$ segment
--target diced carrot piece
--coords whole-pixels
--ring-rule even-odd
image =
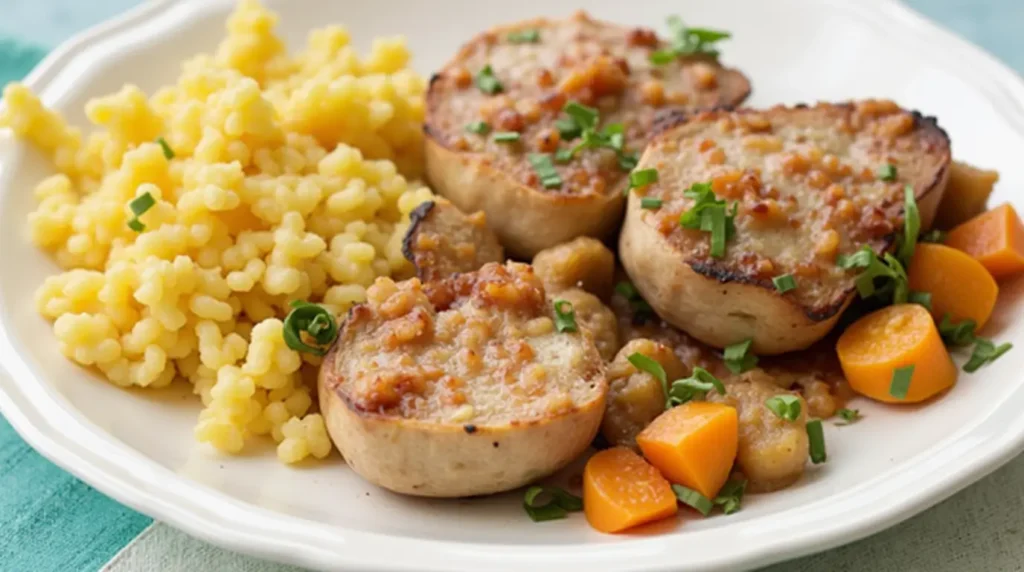
[[[1006,277],[1024,270],[1024,224],[1015,210],[1010,204],[1004,204],[981,214],[956,227],[950,232],[945,245],[964,251],[980,262],[996,279]]]
[[[622,447],[615,447],[598,452],[589,459],[584,469],[583,484],[583,499],[585,516],[592,527],[599,531],[609,533],[619,532],[639,525],[669,517],[677,513],[678,505],[670,484],[658,471],[632,450]]]
[[[727,480],[736,457],[738,445],[738,416],[736,408],[720,403],[690,401],[668,410],[657,418],[637,436],[637,443],[646,458],[672,482],[684,485],[699,492],[709,498],[714,498]]]
[[[917,245],[907,272],[911,290],[931,293],[932,314],[939,322],[947,313],[954,323],[966,319],[974,320],[978,329],[986,323],[992,313],[998,294],[998,285],[981,263],[959,250],[945,245],[925,243]]]
[[[957,369],[942,341],[932,317],[924,307],[916,304],[902,304],[886,307],[861,318],[848,328],[840,337],[837,344],[837,351],[843,371],[848,382],[855,391],[878,401],[893,403],[911,403],[925,400],[953,386],[957,378]],[[905,396],[894,395],[893,379],[897,370],[913,366]]]

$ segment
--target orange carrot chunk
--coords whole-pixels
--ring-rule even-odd
[[[850,326],[839,338],[837,348],[840,364],[850,386],[860,394],[878,401],[893,403],[911,403],[925,400],[953,386],[957,378],[957,370],[942,341],[932,317],[924,307],[916,304],[901,304],[887,307],[863,317]]]
[[[738,417],[736,408],[720,403],[690,401],[669,410],[659,416],[638,435],[637,443],[647,460],[672,482],[684,485],[699,492],[707,498],[714,498],[727,480],[736,457],[738,445]]]
[[[1005,204],[978,215],[950,231],[946,244],[951,247],[965,252],[977,260],[997,279],[1003,278],[1024,270],[1024,224],[1015,210],[1011,205]]]
[[[622,447],[616,447],[598,452],[588,460],[584,470],[583,483],[583,500],[585,516],[592,527],[601,532],[610,533],[619,532],[642,524],[673,516],[678,510],[677,501],[670,484],[658,471],[630,449]]]
[[[998,285],[982,264],[965,253],[949,246],[925,243],[917,245],[908,270],[909,285],[912,290],[931,293],[932,313],[936,320],[941,320],[946,313],[955,323],[967,319],[974,320],[979,330],[990,317],[998,295]]]

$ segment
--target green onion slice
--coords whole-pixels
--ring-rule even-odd
[[[1012,343],[1005,343],[997,346],[990,340],[982,338],[977,338],[975,344],[971,357],[965,364],[963,368],[966,372],[972,373],[976,371],[981,367],[993,362],[1012,348]]]
[[[842,419],[844,423],[837,423],[837,425],[848,425],[853,423],[860,419],[860,414],[859,410],[855,409],[842,408],[835,413]]]
[[[724,256],[727,242],[735,232],[734,220],[738,209],[738,204],[734,202],[730,210],[724,200],[717,199],[709,183],[695,183],[683,195],[694,200],[694,204],[680,215],[680,225],[684,228],[695,229],[711,233],[710,252],[712,257],[720,258]]]
[[[910,387],[915,365],[909,365],[894,370],[891,380],[889,394],[896,399],[902,400],[906,398]]]
[[[727,515],[732,514],[740,510],[743,497],[747,483],[745,479],[730,479],[723,485],[718,494],[713,500],[714,504],[722,507],[723,513]]]
[[[729,370],[736,374],[742,373],[755,367],[758,362],[758,357],[751,352],[752,338],[746,340],[726,347],[723,356],[725,364]]]
[[[951,320],[949,314],[945,313],[941,319],[938,328],[941,337],[947,345],[956,346],[963,346],[971,344],[975,341],[975,334],[976,322],[970,319],[966,319],[955,323]]]
[[[597,126],[599,118],[599,111],[595,108],[584,105],[575,101],[568,101],[563,108],[563,112],[582,130],[593,130]]]
[[[495,132],[493,135],[493,141],[500,143],[505,143],[518,142],[521,136],[520,133],[513,131],[504,131],[500,132]]]
[[[295,299],[290,305],[292,309],[284,320],[283,329],[283,337],[288,347],[296,351],[322,356],[326,354],[327,350],[336,339],[338,335],[338,325],[333,315],[322,306]],[[315,345],[308,344],[303,338],[303,334],[313,341]]]
[[[481,70],[476,77],[475,80],[477,86],[482,92],[493,95],[499,93],[503,90],[503,86],[496,76],[494,75],[492,67],[487,63]]]
[[[797,287],[795,279],[791,274],[786,274],[777,276],[772,279],[774,286],[779,293],[785,293],[794,289]]]
[[[570,141],[579,137],[582,132],[582,128],[573,118],[570,117],[566,118],[561,118],[555,121],[554,126],[559,132],[561,139],[566,141]]]
[[[663,203],[662,199],[655,198],[651,197],[643,197],[641,200],[641,208],[651,210],[659,209]]]
[[[576,321],[575,311],[571,302],[563,299],[559,299],[554,301],[553,305],[555,314],[555,325],[558,332],[578,332],[578,327]]]
[[[654,359],[640,353],[633,353],[627,358],[630,363],[639,370],[649,373],[657,379],[661,384],[667,401],[669,394],[669,389],[667,379],[667,375],[662,365]]]
[[[134,214],[133,218],[129,219],[127,223],[129,227],[136,232],[142,232],[146,226],[137,218],[152,208],[156,203],[156,201],[150,192],[146,192],[129,202],[129,209]]]
[[[802,409],[800,398],[791,394],[780,394],[767,399],[763,404],[778,417],[788,421],[796,421],[800,416]]]
[[[904,217],[904,234],[899,250],[899,259],[904,265],[908,264],[915,250],[921,225],[920,213],[916,201],[914,194],[914,188],[911,184],[904,187],[905,208]]]
[[[164,137],[161,136],[156,139],[156,141],[160,146],[165,157],[168,160],[174,159],[176,155],[173,150]]]
[[[694,490],[684,486],[672,483],[671,487],[677,498],[680,502],[696,510],[705,516],[709,515],[714,506],[713,501],[700,493]]]
[[[553,163],[551,155],[540,153],[532,153],[528,155],[528,160],[539,177],[542,184],[545,188],[560,188],[563,182],[558,172]]]
[[[908,295],[907,300],[909,303],[918,304],[930,310],[932,309],[932,296],[930,292],[914,291],[910,291]]]
[[[507,39],[510,43],[516,44],[529,43],[535,43],[539,42],[540,38],[539,30],[535,29],[526,29],[512,32],[508,34]]]
[[[650,63],[657,65],[664,65],[672,62],[676,60],[678,56],[673,50],[657,50],[650,53],[649,58]]]
[[[827,456],[823,427],[822,423],[820,419],[815,419],[807,422],[806,429],[809,440],[809,452],[812,463],[817,464],[825,463]]]
[[[699,54],[717,58],[720,52],[713,47],[715,43],[730,38],[732,34],[728,32],[703,28],[688,28],[678,16],[670,16],[667,22],[672,34],[671,49],[652,52],[649,58],[652,64],[659,65],[667,64],[674,60],[676,56],[683,56]]]
[[[726,389],[723,383],[706,369],[699,367],[694,367],[690,377],[673,381],[669,388],[666,409],[688,402],[692,400],[705,397],[707,393],[713,390],[722,395],[726,395]]]
[[[523,507],[528,516],[535,522],[541,522],[566,518],[568,513],[581,511],[583,507],[583,499],[557,487],[551,487],[533,486],[528,488],[524,496]]]
[[[482,135],[485,135],[490,132],[490,126],[487,122],[483,121],[476,121],[470,123],[466,125],[466,130],[469,132]]]
[[[878,169],[877,175],[880,180],[890,182],[895,181],[897,177],[897,170],[895,166],[891,164],[886,164]]]
[[[629,175],[629,184],[625,191],[627,195],[631,189],[643,187],[658,181],[658,172],[655,168],[645,169],[632,171]]]

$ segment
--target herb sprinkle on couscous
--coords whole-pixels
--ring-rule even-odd
[[[379,276],[406,277],[412,269],[400,251],[409,213],[432,193],[417,181],[422,169],[425,80],[407,67],[410,55],[402,38],[377,38],[367,58],[358,57],[344,28],[333,26],[311,32],[305,50],[291,57],[274,31],[277,17],[254,0],[242,0],[227,23],[227,35],[212,55],[200,55],[184,63],[178,80],[149,97],[134,85],[87,103],[86,115],[96,129],[86,136],[40,102],[23,84],[6,87],[0,123],[50,156],[58,172],[35,187],[40,206],[28,218],[32,241],[52,254],[64,272],[47,279],[36,294],[40,314],[52,320],[59,348],[71,361],[96,369],[117,386],[163,387],[179,378],[189,381],[204,404],[194,435],[224,452],[239,453],[250,439],[269,434],[278,444],[277,455],[284,463],[328,456],[332,446],[312,395],[319,356],[290,349],[283,338],[283,321],[295,300],[319,303],[337,316],[366,299],[366,288]]]

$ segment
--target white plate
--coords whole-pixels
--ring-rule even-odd
[[[1020,302],[1024,281],[1006,283],[989,334],[1020,346],[980,373],[965,377],[946,398],[922,408],[890,408],[859,402],[866,419],[850,428],[827,427],[830,461],[784,492],[749,498],[741,512],[727,518],[683,519],[677,529],[654,535],[605,536],[591,531],[579,514],[568,520],[535,525],[521,512],[518,495],[467,501],[438,502],[400,498],[365,485],[338,461],[300,470],[281,466],[269,451],[243,458],[223,458],[192,442],[197,404],[182,391],[123,391],[85,373],[58,354],[48,324],[33,312],[32,291],[57,268],[28,243],[24,219],[35,201],[29,189],[48,169],[40,157],[2,135],[0,147],[0,355],[7,372],[0,376],[0,408],[21,435],[47,457],[119,501],[211,542],[277,560],[327,569],[448,570],[563,570],[567,569],[730,570],[754,567],[849,542],[904,520],[992,471],[1024,448],[1024,307]],[[1017,190],[1024,188],[1024,82],[997,61],[897,4],[883,0],[670,0],[580,2],[599,17],[630,23],[660,26],[666,14],[681,13],[690,22],[732,30],[735,38],[725,48],[724,59],[752,76],[755,105],[886,95],[937,117],[952,137],[956,156],[1003,172],[994,200],[1024,205]],[[149,90],[175,77],[181,58],[216,45],[232,3],[228,0],[187,0],[149,4],[64,44],[33,72],[27,82],[51,105],[82,125],[85,100],[131,82]],[[361,48],[376,34],[407,34],[421,72],[430,73],[475,31],[492,24],[542,14],[565,15],[570,8],[547,0],[518,0],[514,2],[385,0],[365,1],[270,0],[281,16],[281,30],[294,47],[310,28],[332,21],[347,24]]]

